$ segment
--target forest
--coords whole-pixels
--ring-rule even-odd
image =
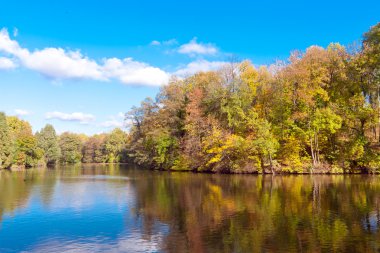
[[[278,62],[270,66],[255,67],[250,61],[232,62],[218,71],[199,73],[184,79],[173,78],[169,84],[163,87],[155,100],[148,98],[127,115],[134,124],[130,132],[129,156],[138,164],[165,170],[186,170],[231,173],[274,173],[278,172],[303,173],[380,172],[380,22],[363,35],[362,44],[345,47],[334,42],[325,48],[311,45],[305,52],[294,51],[286,62]]]
[[[89,137],[83,134],[77,134],[66,132],[58,136],[53,126],[48,124],[42,129],[34,134],[29,123],[14,116],[7,117],[4,113],[0,113],[0,168],[24,168],[40,166],[53,166],[59,164],[92,163],[121,163],[126,162],[126,148],[128,135],[118,127],[108,134],[100,134]]]
[[[201,172],[242,173],[380,173],[380,22],[365,33],[361,45],[343,46],[335,42],[326,47],[312,46],[303,51],[293,51],[287,61],[279,61],[269,66],[255,66],[249,61],[232,61],[217,71],[201,72],[186,78],[173,77],[168,85],[163,86],[155,99],[147,98],[137,107],[126,113],[126,119],[132,125],[127,133],[117,128],[110,133],[90,137],[71,133],[56,134],[53,127],[49,125],[33,135],[30,123],[0,113],[0,167],[22,166],[29,167],[41,164],[72,163],[100,163],[129,162],[147,168],[165,170],[185,170]]]

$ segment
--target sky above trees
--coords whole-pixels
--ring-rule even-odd
[[[172,1],[112,1],[88,3],[75,1],[9,1],[0,8],[0,83],[1,96],[0,109],[10,115],[16,115],[30,122],[35,132],[47,123],[54,125],[58,133],[69,131],[91,134],[107,131],[123,126],[123,114],[147,96],[155,97],[162,85],[167,83],[171,75],[185,77],[198,71],[214,70],[233,58],[238,60],[249,59],[256,65],[270,65],[277,59],[286,60],[293,49],[303,50],[312,45],[327,46],[331,41],[346,45],[360,41],[363,33],[378,22],[379,1],[344,1],[309,3],[302,1],[233,1],[192,1],[179,3]]]

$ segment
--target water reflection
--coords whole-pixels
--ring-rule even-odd
[[[274,176],[220,175],[156,172],[139,170],[117,166],[98,166],[65,167],[52,170],[31,170],[19,172],[0,171],[0,252],[53,252],[57,251],[94,252],[110,251],[119,252],[273,252],[378,252],[380,245],[379,227],[380,223],[380,179],[375,176]]]

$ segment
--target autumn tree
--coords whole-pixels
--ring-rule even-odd
[[[2,112],[0,112],[0,169],[9,167],[10,166],[12,162],[13,148],[12,140],[10,135],[8,126],[5,114]]]
[[[107,155],[105,145],[105,141],[106,135],[104,134],[100,134],[102,135],[96,135],[92,136],[85,141],[82,148],[82,162],[87,163],[103,163],[107,161]]]
[[[33,135],[31,126],[28,122],[12,116],[7,118],[7,120],[10,132],[10,135],[13,141],[14,146],[13,153],[13,163],[18,166],[29,167],[36,166],[41,159],[43,155],[43,150],[37,146],[37,138]]]

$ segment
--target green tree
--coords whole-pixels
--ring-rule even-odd
[[[185,79],[174,79],[162,88],[155,101],[151,99],[144,100],[140,108],[134,108],[130,114],[133,123],[128,150],[132,158],[139,164],[161,169],[175,169],[187,167],[192,170],[201,170],[231,172],[265,172],[269,165],[271,171],[298,172],[322,172],[350,170],[373,171],[380,170],[380,45],[380,22],[364,34],[363,47],[355,51],[349,51],[343,46],[333,42],[326,48],[312,46],[303,51],[292,52],[288,61],[257,69],[248,61],[229,63],[217,70],[203,73],[197,73]]]
[[[5,114],[2,112],[0,112],[0,169],[9,167],[11,165],[12,161],[13,149],[13,145],[12,140],[10,135],[6,118]]]
[[[73,133],[65,132],[59,138],[59,145],[61,152],[61,156],[60,161],[65,164],[68,163],[77,163],[81,162],[82,154],[82,144],[81,137],[78,135]]]
[[[60,158],[61,153],[58,141],[58,138],[56,134],[55,130],[53,126],[49,124],[47,124],[41,131],[36,133],[37,141],[37,146],[44,151],[44,156],[45,162],[49,165],[55,164]]]
[[[116,128],[109,134],[105,137],[104,145],[106,156],[106,161],[110,163],[126,162],[126,152],[127,134],[119,128]]]
[[[27,121],[21,120],[16,117],[8,117],[7,120],[9,127],[11,136],[13,140],[14,145],[14,149],[13,162],[16,166],[29,167],[36,166],[40,162],[43,155],[43,150],[37,146],[37,138],[33,135],[31,125]]]
[[[264,168],[264,162],[269,160],[269,167],[272,173],[275,173],[274,160],[277,151],[279,147],[279,144],[272,132],[270,123],[264,119],[260,119],[253,122],[254,130],[254,139],[252,142],[253,146],[256,148],[261,159],[261,164]]]

